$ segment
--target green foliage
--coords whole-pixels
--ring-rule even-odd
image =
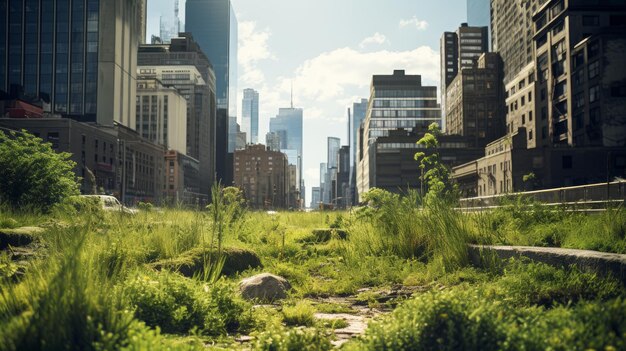
[[[249,327],[250,315],[244,312],[249,307],[241,301],[234,298],[235,294],[231,287],[221,282],[215,284],[202,286],[192,280],[168,272],[154,273],[145,273],[128,280],[123,288],[122,294],[128,298],[136,317],[152,327],[160,327],[165,333],[185,333],[193,330],[208,335],[216,336],[228,332],[235,332]]]
[[[326,351],[333,348],[327,336],[321,331],[317,329],[290,329],[280,328],[277,330],[273,330],[260,334],[253,349],[261,351]]]
[[[42,140],[24,131],[19,133],[12,132],[8,135],[0,130],[0,199],[17,209],[32,209],[46,212],[55,204],[70,196],[78,194],[78,184],[73,170],[75,163],[70,160],[70,153],[56,153],[47,142],[43,144]]]
[[[143,202],[139,202],[137,205],[137,208],[142,211],[147,212],[149,212],[153,210],[154,208],[154,206],[150,203]]]
[[[10,218],[4,218],[0,219],[0,229],[6,229],[4,228],[12,229],[17,228],[19,224],[18,223],[15,219],[8,217]]]
[[[437,138],[442,134],[436,122],[429,126],[428,132],[416,143],[424,148],[434,151],[428,155],[424,152],[418,152],[414,155],[414,159],[420,163],[420,168],[422,172],[421,178],[421,182],[427,184],[427,193],[423,195],[426,202],[432,201],[443,198],[450,199],[456,194],[456,190],[451,181],[450,176],[450,170],[441,162],[440,155],[438,151],[439,143]]]
[[[295,305],[291,306],[284,306],[282,311],[283,315],[283,319],[286,325],[291,326],[313,326],[315,322],[314,316],[315,308],[309,302],[303,301],[298,301]]]

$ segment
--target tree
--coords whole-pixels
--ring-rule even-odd
[[[450,172],[447,166],[440,162],[440,155],[438,150],[439,146],[438,138],[441,134],[439,127],[436,123],[432,123],[429,127],[427,133],[416,143],[427,149],[434,151],[428,155],[426,152],[419,152],[414,155],[414,159],[420,163],[420,168],[422,172],[421,182],[427,186],[427,192],[424,197],[426,202],[451,196],[456,191],[450,179]]]
[[[40,139],[25,131],[6,134],[0,130],[0,199],[17,209],[29,208],[46,212],[55,204],[70,196],[79,195],[79,186],[73,170],[75,163],[70,160],[71,155],[67,153],[56,153],[49,143],[45,143]]]

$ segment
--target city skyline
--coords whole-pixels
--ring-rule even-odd
[[[237,101],[241,103],[244,88],[254,88],[262,97],[259,108],[259,135],[264,137],[269,130],[269,120],[279,108],[289,106],[291,86],[293,81],[294,105],[304,109],[304,174],[309,200],[311,187],[319,183],[319,165],[326,157],[325,141],[328,136],[340,137],[342,146],[347,144],[347,110],[355,102],[368,97],[372,74],[387,74],[395,69],[405,69],[408,74],[422,74],[425,84],[439,86],[439,40],[442,33],[458,27],[467,18],[466,2],[462,0],[446,1],[426,5],[423,1],[402,0],[387,4],[370,1],[343,1],[339,3],[327,0],[312,3],[269,0],[261,3],[249,0],[232,0],[233,8],[239,21],[239,88]],[[172,11],[171,1],[150,0],[148,7],[148,36],[158,33],[158,17],[160,9]],[[180,0],[181,18],[185,18],[184,1]],[[322,19],[331,25],[320,27],[315,23]],[[346,16],[345,14],[358,12],[360,16]],[[342,28],[338,33],[331,28]],[[237,121],[242,122],[240,112]],[[275,11],[278,6],[282,11]]]

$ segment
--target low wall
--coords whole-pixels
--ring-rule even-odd
[[[574,265],[582,270],[596,273],[602,276],[612,276],[618,279],[626,286],[626,255],[622,254],[605,253],[596,251],[555,248],[535,247],[513,246],[491,246],[469,245],[469,254],[472,264],[479,266],[483,266],[491,264],[497,259],[504,260],[511,258],[518,258],[523,257],[554,266],[565,267]]]

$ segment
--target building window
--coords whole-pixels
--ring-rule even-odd
[[[582,22],[583,26],[599,26],[599,17],[597,16],[583,16],[582,18]]]
[[[529,140],[533,140],[533,132],[532,130],[528,132],[528,138]]]
[[[562,157],[562,169],[572,169],[573,165],[572,156],[568,155]]]
[[[596,86],[591,87],[589,91],[589,102],[592,103],[600,99],[600,88],[597,84]]]
[[[589,64],[588,69],[588,73],[589,79],[592,79],[598,76],[599,74],[599,60],[597,60],[592,63]]]

